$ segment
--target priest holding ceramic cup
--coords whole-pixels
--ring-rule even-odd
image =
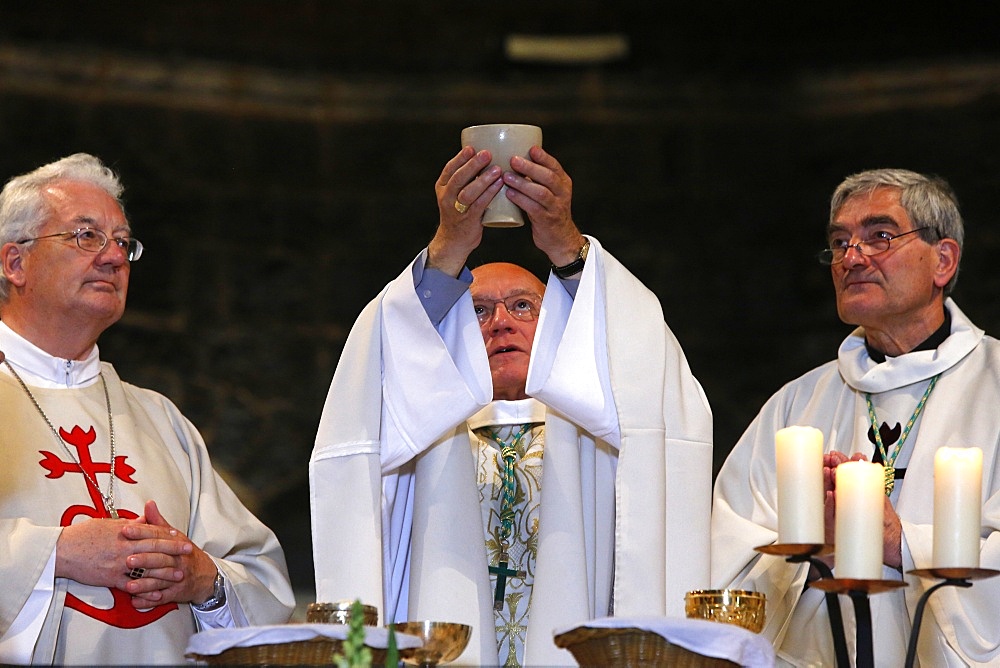
[[[572,182],[558,161],[537,145],[505,166],[490,166],[490,152],[469,145],[447,162],[435,184],[440,221],[433,239],[361,314],[346,343],[326,402],[310,466],[317,601],[357,598],[379,607],[382,622],[418,620],[463,622],[473,629],[459,665],[570,665],[573,656],[553,644],[554,629],[612,615],[683,616],[684,591],[707,586],[712,422],[708,403],[663,315],[658,299],[594,239],[580,233],[571,215]],[[483,214],[494,197],[507,197],[525,211],[534,244],[553,265],[546,284],[518,265],[498,261],[468,270],[467,258],[483,242]]]
[[[851,175],[836,188],[831,203],[826,246],[818,258],[830,268],[840,319],[858,327],[842,342],[836,359],[790,382],[769,399],[728,457],[717,479],[713,502],[713,586],[760,590],[767,596],[767,623],[763,633],[773,640],[781,665],[834,666],[835,651],[823,592],[808,586],[811,568],[754,549],[784,541],[779,534],[779,477],[775,438],[780,429],[797,425],[818,429],[824,441],[823,469],[824,531],[810,535],[829,543],[855,540],[848,530],[835,537],[837,502],[852,491],[837,488],[837,468],[854,459],[882,464],[882,524],[873,533],[874,579],[905,580],[908,586],[870,596],[876,666],[903,666],[917,602],[938,581],[909,574],[912,570],[971,565],[967,555],[961,564],[936,564],[935,535],[951,529],[950,520],[935,521],[935,455],[944,448],[980,448],[985,474],[972,516],[962,517],[964,540],[972,540],[973,567],[1000,568],[1000,480],[990,468],[1000,455],[1000,415],[978,407],[1000,405],[1000,343],[973,324],[949,296],[957,280],[964,233],[956,197],[949,185],[939,178],[897,169],[879,169]],[[944,587],[931,597],[920,631],[917,658],[922,666],[998,665],[1000,661],[1000,625],[996,624],[1000,582],[985,578],[970,588]],[[853,654],[854,622],[852,606],[843,606],[846,635]],[[858,577],[839,573],[833,559],[833,577]]]

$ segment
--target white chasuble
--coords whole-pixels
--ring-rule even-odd
[[[111,364],[101,363],[100,370],[106,382],[115,433],[114,466],[112,470],[108,405],[100,382],[76,389],[31,386],[30,391],[51,422],[50,428],[19,383],[11,375],[0,373],[0,449],[7,473],[0,480],[0,568],[5,584],[0,589],[0,636],[4,636],[40,586],[48,586],[48,599],[29,657],[3,657],[13,663],[176,665],[184,663],[188,637],[200,628],[189,605],[172,603],[141,611],[133,607],[130,595],[113,588],[86,585],[60,577],[51,582],[41,582],[62,527],[107,516],[102,500],[83,474],[86,470],[105,494],[113,483],[115,506],[122,519],[138,518],[147,500],[155,500],[164,517],[214,558],[227,578],[227,595],[239,625],[282,623],[288,619],[295,604],[282,551],[274,534],[251,514],[211,467],[207,448],[192,424],[163,395],[121,382]]]
[[[895,467],[905,469],[905,478],[897,478],[890,499],[902,523],[902,571],[883,566],[883,579],[907,581],[906,587],[870,596],[875,662],[878,667],[893,668],[903,665],[916,606],[922,594],[939,581],[907,575],[909,570],[931,568],[933,534],[934,454],[939,447],[980,447],[983,451],[984,467],[980,567],[1000,569],[1000,479],[994,467],[1000,456],[1000,421],[995,410],[983,408],[1000,404],[1000,343],[973,325],[950,298],[945,305],[952,317],[951,335],[934,350],[914,351],[876,364],[865,350],[863,329],[854,331],[841,345],[838,358],[787,384],[768,400],[728,457],[717,478],[712,519],[713,557],[713,586],[758,589],[767,595],[768,614],[763,634],[774,642],[780,665],[833,666],[834,654],[826,605],[822,591],[805,587],[808,566],[755,552],[753,547],[771,544],[777,539],[777,518],[774,433],[790,425],[814,426],[823,432],[825,450],[873,457],[872,427],[865,396],[869,392],[887,451],[901,441],[903,430],[934,376],[941,374],[902,447]],[[917,660],[921,666],[1000,666],[1000,632],[995,601],[1000,600],[1000,578],[977,580],[972,588],[944,587],[930,597],[920,629]],[[849,649],[854,654],[855,630],[853,607],[844,595],[841,600]]]
[[[591,237],[592,247],[574,299],[554,276],[546,288],[529,366],[527,393],[545,406],[545,438],[541,498],[538,513],[537,551],[524,644],[524,665],[570,665],[573,656],[553,644],[553,629],[608,615],[683,615],[683,592],[708,586],[712,422],[707,401],[671,331],[665,326],[659,301]],[[467,291],[435,329],[415,292],[426,257],[423,253],[362,312],[346,343],[325,404],[310,465],[310,486],[317,601],[359,598],[380,607],[382,620],[435,619],[470,623],[474,635],[456,665],[499,665],[497,621],[493,607],[495,586],[482,507],[469,419],[492,402],[492,384],[481,332]],[[336,537],[356,536],[349,551]]]

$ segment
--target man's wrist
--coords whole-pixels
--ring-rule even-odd
[[[192,607],[199,612],[207,612],[216,610],[222,607],[226,602],[225,579],[221,571],[222,570],[218,570],[214,579],[212,592],[208,599],[200,603],[191,603]]]
[[[461,251],[456,252],[453,246],[441,242],[435,237],[427,246],[427,257],[425,266],[436,269],[454,278],[458,277],[466,264],[469,254]]]
[[[590,240],[585,238],[583,244],[579,249],[575,258],[567,264],[561,266],[551,265],[551,269],[560,279],[566,279],[576,275],[583,271],[590,247]]]

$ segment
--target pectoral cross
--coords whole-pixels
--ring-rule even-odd
[[[509,560],[509,556],[506,550],[502,550],[499,556],[497,566],[491,566],[488,568],[489,572],[497,575],[497,580],[494,598],[494,610],[498,611],[502,610],[505,593],[506,581],[508,577],[518,577],[523,578],[526,576],[526,572],[522,570],[516,570],[508,567]]]

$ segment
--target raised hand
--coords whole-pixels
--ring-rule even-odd
[[[533,240],[536,246],[549,257],[552,264],[562,266],[574,261],[585,240],[572,218],[572,180],[557,160],[537,145],[529,150],[530,161],[515,155],[511,160],[511,171],[503,173],[503,181],[508,187],[506,196],[525,211],[531,224]]]
[[[504,185],[500,178],[502,169],[498,166],[487,169],[492,159],[488,151],[476,151],[471,147],[465,147],[445,165],[435,185],[439,214],[439,224],[434,237],[428,245],[428,265],[453,276],[458,276],[465,264],[469,254],[479,246],[483,236],[482,217],[486,208]]]

